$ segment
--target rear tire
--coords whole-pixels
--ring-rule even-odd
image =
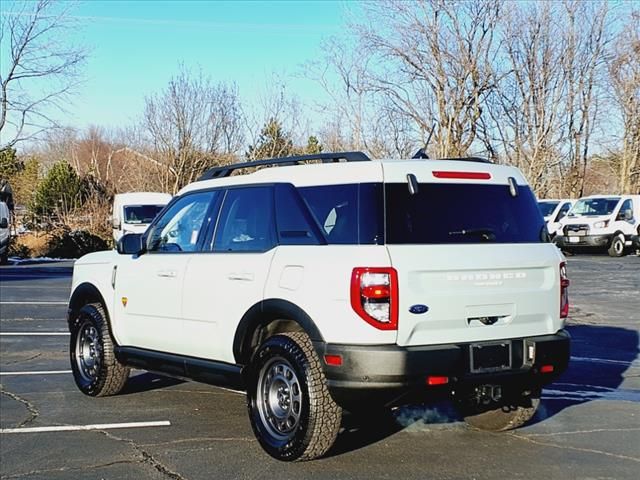
[[[292,332],[271,336],[259,347],[252,359],[248,375],[247,401],[250,420],[254,432],[260,444],[267,453],[278,460],[287,461],[301,461],[315,459],[325,454],[334,443],[340,427],[342,412],[329,393],[321,364],[306,333]]]
[[[82,307],[70,327],[71,332],[70,343],[70,360],[74,378],[77,386],[84,394],[97,397],[114,395],[120,392],[128,379],[130,369],[122,364],[115,358],[114,349],[114,342],[110,333],[106,314],[103,306],[97,303],[92,303]]]
[[[474,393],[469,393],[464,396],[459,405],[462,414],[466,423],[474,428],[482,430],[498,432],[505,431],[517,428],[523,425],[533,417],[540,403],[540,390],[515,393],[497,402],[491,402],[487,404],[482,404],[477,402],[474,397]]]
[[[622,257],[625,252],[625,240],[623,234],[619,234],[614,236],[608,249],[609,256],[614,257]]]

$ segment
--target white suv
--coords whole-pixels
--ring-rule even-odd
[[[260,161],[211,169],[202,179],[184,188],[156,218],[145,234],[127,234],[118,242],[118,250],[87,255],[76,262],[68,316],[71,335],[71,364],[78,387],[89,396],[118,394],[134,367],[214,384],[246,389],[251,424],[261,446],[279,460],[307,460],[322,456],[332,445],[340,428],[342,407],[356,414],[450,393],[467,421],[477,427],[498,431],[518,427],[531,418],[539,402],[541,388],[567,369],[570,337],[563,329],[568,310],[568,282],[563,255],[549,241],[545,223],[526,180],[517,169],[474,159],[372,161],[361,152],[345,152]],[[229,175],[240,168],[279,165],[242,175]]]

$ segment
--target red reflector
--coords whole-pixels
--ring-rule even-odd
[[[540,368],[540,372],[543,373],[552,373],[554,370],[554,366],[552,365],[544,365]]]
[[[373,299],[377,299],[386,298],[390,297],[390,290],[389,286],[385,285],[379,285],[375,286],[369,286],[361,288],[361,295],[366,298]]]
[[[474,172],[452,171],[432,171],[434,177],[444,179],[465,179],[486,180],[491,179],[491,174],[487,172]]]
[[[449,380],[447,376],[429,376],[426,381],[427,385],[432,386],[442,385],[447,384]]]
[[[341,366],[342,364],[342,359],[341,355],[324,355],[324,359],[326,364],[328,365],[335,366]]]

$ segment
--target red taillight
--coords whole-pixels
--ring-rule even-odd
[[[554,370],[554,366],[552,365],[544,365],[540,367],[540,373],[552,373]]]
[[[428,376],[426,380],[427,385],[431,386],[435,386],[448,384],[449,378],[445,376]]]
[[[568,289],[570,282],[567,273],[566,262],[562,262],[560,265],[560,318],[567,318],[569,313],[569,304]]]
[[[437,178],[446,179],[468,179],[483,180],[487,180],[491,179],[491,174],[487,172],[478,172],[456,171],[433,171],[433,176]]]
[[[342,356],[340,355],[332,355],[328,354],[324,355],[325,364],[332,366],[341,366],[342,364]]]
[[[381,330],[396,330],[398,325],[398,283],[396,270],[392,268],[381,268],[359,267],[353,269],[351,281],[351,305],[355,312],[368,323]]]

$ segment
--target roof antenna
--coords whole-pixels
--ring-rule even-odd
[[[426,151],[431,140],[433,133],[435,129],[435,123],[434,123],[431,130],[426,142],[423,148],[421,148],[416,152],[412,158],[413,159],[429,159],[429,157]]]

